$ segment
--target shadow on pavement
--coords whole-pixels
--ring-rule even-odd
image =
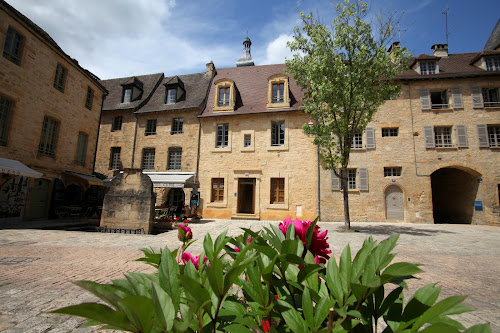
[[[416,228],[409,226],[382,225],[381,225],[369,225],[365,226],[350,226],[353,231],[362,233],[370,235],[381,235],[404,234],[416,236],[432,236],[439,233],[455,233],[449,231],[437,229],[430,229]],[[335,231],[340,231],[344,229],[338,229]]]

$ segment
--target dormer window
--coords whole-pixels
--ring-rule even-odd
[[[229,79],[221,79],[215,82],[215,90],[214,107],[214,111],[234,111],[235,105],[235,96],[236,94],[234,81]]]
[[[143,84],[140,80],[135,77],[132,77],[122,84],[122,103],[130,103],[134,101],[138,100],[142,98],[143,88]]]
[[[183,82],[178,76],[165,79],[166,83],[164,84],[165,88],[165,104],[174,104],[186,99],[185,98],[185,93],[186,93]]]
[[[167,93],[166,104],[175,104],[176,102],[176,91],[178,91],[174,88],[171,88],[167,90]]]
[[[290,107],[289,88],[289,80],[288,76],[282,74],[278,74],[272,76],[268,78],[268,95],[267,108],[286,108]]]
[[[419,70],[421,75],[437,74],[438,73],[437,66],[437,62],[435,61],[419,61]]]
[[[487,71],[493,71],[500,70],[500,57],[486,57],[484,58],[485,66]]]
[[[122,103],[129,103],[131,102],[132,92],[132,88],[125,88],[123,91],[123,98]]]

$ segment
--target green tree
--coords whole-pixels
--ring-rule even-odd
[[[354,135],[363,131],[378,108],[386,100],[394,98],[400,94],[400,86],[394,83],[395,76],[403,70],[403,61],[407,55],[405,48],[394,47],[390,55],[385,49],[394,32],[393,26],[394,14],[383,18],[378,15],[376,25],[365,22],[368,6],[361,0],[346,0],[335,6],[337,14],[332,26],[321,23],[310,14],[301,13],[303,28],[295,27],[294,40],[287,44],[294,54],[292,60],[286,60],[287,70],[304,91],[304,111],[317,121],[313,124],[304,124],[303,130],[306,134],[314,137],[314,144],[318,146],[320,159],[324,168],[333,171],[336,177],[340,178],[342,188],[347,189],[347,170]],[[350,230],[348,191],[343,190],[345,225],[346,230]]]

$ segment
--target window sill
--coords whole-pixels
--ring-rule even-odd
[[[282,146],[268,146],[267,149],[269,151],[287,151],[289,150],[288,145],[284,145]]]
[[[281,103],[267,103],[266,108],[269,109],[275,109],[290,108],[290,102],[287,103],[283,102]]]
[[[361,147],[363,148],[352,148],[349,150],[354,151],[365,151],[368,149],[365,147]]]
[[[485,110],[490,111],[495,111],[500,110],[500,106],[496,106],[498,107],[484,107]]]
[[[169,134],[174,135],[179,135],[184,133],[182,132],[172,132]]]
[[[207,208],[225,208],[227,207],[227,203],[221,202],[211,202],[207,204]]]
[[[458,150],[458,147],[454,146],[452,147],[435,147],[436,150]],[[461,148],[465,148],[467,147],[463,147]]]
[[[449,112],[454,110],[455,109],[451,108],[447,107],[449,108],[433,108],[425,110],[421,110],[424,111],[441,112]]]
[[[288,204],[284,203],[277,203],[275,204],[270,204],[265,208],[267,209],[269,209],[274,210],[272,209],[279,210],[288,210]]]
[[[222,107],[218,106],[214,106],[213,108],[213,112],[234,112],[234,106],[228,106]]]
[[[157,133],[153,133],[155,134],[145,134],[146,137],[149,137],[156,136]]]
[[[253,152],[255,151],[254,147],[242,147],[241,150],[241,152]]]
[[[211,152],[218,153],[224,153],[231,152],[231,147],[219,147],[221,148],[216,147],[212,149]]]

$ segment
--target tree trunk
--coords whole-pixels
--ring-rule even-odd
[[[349,205],[348,194],[347,173],[347,169],[342,169],[341,172],[342,177],[341,178],[341,182],[343,191],[344,207],[345,228],[345,232],[350,230],[350,224]]]

